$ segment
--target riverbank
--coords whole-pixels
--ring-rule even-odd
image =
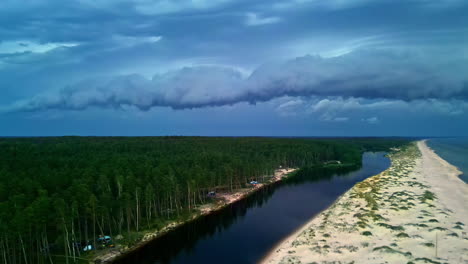
[[[266,186],[273,184],[282,180],[290,175],[298,169],[296,168],[285,168],[276,170],[273,176],[265,183],[259,183],[250,188],[245,188],[237,190],[234,192],[221,192],[216,194],[215,202],[202,205],[198,207],[189,220],[185,221],[173,222],[158,230],[152,231],[148,231],[145,233],[140,241],[129,247],[124,247],[117,244],[115,248],[105,250],[96,252],[96,256],[91,259],[92,263],[111,263],[116,259],[145,245],[149,242],[188,222],[222,209],[242,199],[243,199]]]
[[[392,165],[389,169],[358,184],[339,198],[330,208],[324,211],[282,242],[261,262],[264,263],[412,263],[468,263],[468,237],[466,233],[466,219],[468,219],[468,186],[457,176],[462,172],[435,154],[422,140],[417,143],[391,154]]]

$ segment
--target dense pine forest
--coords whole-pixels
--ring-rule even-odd
[[[188,216],[196,206],[209,202],[208,192],[214,190],[232,191],[239,188],[245,188],[251,180],[261,181],[271,176],[279,166],[302,168],[320,165],[332,160],[338,160],[345,164],[360,164],[362,152],[366,150],[386,150],[390,147],[402,145],[408,141],[397,139],[327,139],[269,138],[139,137],[126,138],[111,137],[61,137],[57,138],[0,138],[0,263],[72,263],[83,258],[83,246],[88,244],[97,249],[96,238],[102,235],[121,238],[130,244],[136,231],[161,228],[167,221]]]

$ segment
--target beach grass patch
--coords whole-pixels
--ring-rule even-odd
[[[359,221],[355,224],[357,224],[359,228],[366,228],[368,225],[363,221]]]
[[[442,263],[435,261],[432,260],[428,258],[423,257],[425,258],[416,258],[415,261],[420,262],[427,263],[438,264],[442,264]]]
[[[436,198],[435,194],[427,190],[426,190],[420,198],[420,200],[423,204],[424,203],[428,200],[429,200],[433,201],[432,200],[436,199]]]
[[[449,234],[448,235],[448,236],[457,237],[458,237],[460,236],[456,233],[454,232]]]
[[[371,211],[365,214],[363,214],[363,217],[368,217],[372,219],[372,220],[376,222],[377,221],[388,221],[388,219],[387,219],[381,215],[379,214],[377,214],[373,211]]]
[[[429,247],[434,247],[435,245],[433,243],[429,242],[427,243],[423,243],[424,246]]]
[[[435,231],[445,231],[448,229],[446,228],[440,227],[437,227],[429,229],[430,232]]]
[[[438,223],[439,221],[436,219],[431,219],[427,221],[430,222],[434,223],[434,222]]]
[[[379,223],[376,225],[383,227],[384,227],[393,231],[403,231],[405,230],[404,227],[400,226],[394,226],[389,224],[383,223]]]
[[[398,238],[409,238],[409,235],[406,233],[402,232],[398,234],[395,236]]]
[[[397,254],[402,255],[406,257],[412,257],[412,253],[410,252],[403,252],[392,248],[388,246],[380,246],[382,247],[377,247],[373,249],[374,253],[375,251],[379,252],[393,254]]]
[[[372,232],[369,231],[365,231],[361,233],[362,235],[367,236],[372,236],[373,235]]]
[[[337,248],[340,249],[345,249],[349,251],[350,252],[357,252],[359,248],[355,246],[351,245],[344,245],[346,246],[341,246]]]
[[[281,261],[280,263],[282,264],[284,263],[301,264],[301,262],[298,257],[294,256],[285,256]]]

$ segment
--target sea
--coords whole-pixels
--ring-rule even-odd
[[[468,183],[468,137],[460,137],[458,138],[434,138],[427,141],[428,146],[434,150],[439,156],[451,164],[457,167],[463,174],[459,177],[466,183]]]

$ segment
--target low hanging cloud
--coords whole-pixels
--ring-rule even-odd
[[[368,117],[370,118],[365,118],[361,120],[365,122],[366,122],[370,124],[377,124],[381,121],[377,118],[379,117]]]
[[[260,17],[258,14],[254,13],[247,13],[246,15],[246,19],[245,24],[248,26],[257,26],[271,24],[277,23],[281,21],[281,18],[277,17]]]
[[[158,106],[180,109],[227,105],[243,102],[256,103],[284,96],[326,96],[357,97],[371,99],[390,99],[407,101],[433,99],[446,100],[453,99],[468,100],[468,76],[466,72],[468,64],[465,60],[451,60],[447,58],[429,60],[417,53],[370,50],[372,51],[355,51],[338,57],[326,58],[315,56],[306,56],[279,63],[268,64],[258,67],[249,77],[243,77],[242,73],[235,69],[224,67],[207,66],[189,67],[155,76],[150,80],[138,74],[114,77],[104,80],[87,80],[64,88],[58,92],[51,92],[16,102],[9,106],[4,107],[2,111],[38,111],[52,109],[82,110],[91,107],[116,108],[132,106],[145,111]]]

